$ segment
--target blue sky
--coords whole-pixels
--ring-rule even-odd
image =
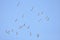
[[[0,0],[0,40],[60,40],[60,0]],[[23,26],[21,29],[18,27]],[[39,37],[37,37],[37,34],[39,34]],[[26,28],[29,27],[29,29]],[[25,27],[24,25],[25,23]]]

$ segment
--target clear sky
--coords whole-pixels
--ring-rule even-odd
[[[60,0],[0,0],[0,40],[60,40]]]

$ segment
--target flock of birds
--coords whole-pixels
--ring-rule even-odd
[[[28,29],[30,29],[30,25],[28,26],[25,25],[27,24],[24,24],[18,27],[20,28],[17,29],[21,29],[25,27]],[[14,29],[10,29],[12,30],[6,30],[4,31],[8,34],[10,34],[10,32],[14,32]],[[42,12],[37,14],[37,16],[43,15],[44,14],[43,11]],[[40,33],[37,33],[36,36],[38,39],[40,37]],[[47,16],[45,17],[46,21],[49,21],[49,17]],[[16,23],[18,21],[17,17],[14,21]],[[30,31],[29,35],[32,36],[33,35],[31,31]],[[19,1],[17,4],[17,8],[20,4],[20,3]],[[34,7],[32,7],[31,9],[31,13],[33,11]],[[18,36],[19,34],[19,32],[14,33]],[[22,18],[24,18],[24,15],[22,15]],[[41,20],[42,19],[38,20],[40,23]]]

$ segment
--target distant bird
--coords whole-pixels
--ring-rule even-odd
[[[34,7],[33,8],[32,6],[31,11],[33,11]]]
[[[45,17],[46,21],[49,21],[49,17],[47,16]]]
[[[24,14],[23,13],[22,18],[24,18]]]
[[[29,26],[26,28],[29,29],[31,27]]]
[[[38,16],[40,16],[40,13],[38,11]]]
[[[37,38],[39,38],[39,34],[37,34]]]
[[[20,2],[20,0],[17,4],[17,8],[19,6]]]
[[[12,32],[15,30],[11,29]]]
[[[16,35],[18,35],[18,32],[16,32]]]
[[[32,33],[30,31],[30,36],[32,36]]]
[[[24,27],[25,25],[24,23],[21,27],[20,25],[18,29],[20,29]]]
[[[17,18],[16,17],[15,22],[17,22]]]
[[[38,22],[41,22],[42,19],[39,19]]]
[[[4,31],[8,34],[10,34],[10,30],[6,30]]]
[[[43,15],[43,11],[42,10],[41,15]]]
[[[19,26],[19,28],[18,29],[24,28],[22,27],[24,26]]]

